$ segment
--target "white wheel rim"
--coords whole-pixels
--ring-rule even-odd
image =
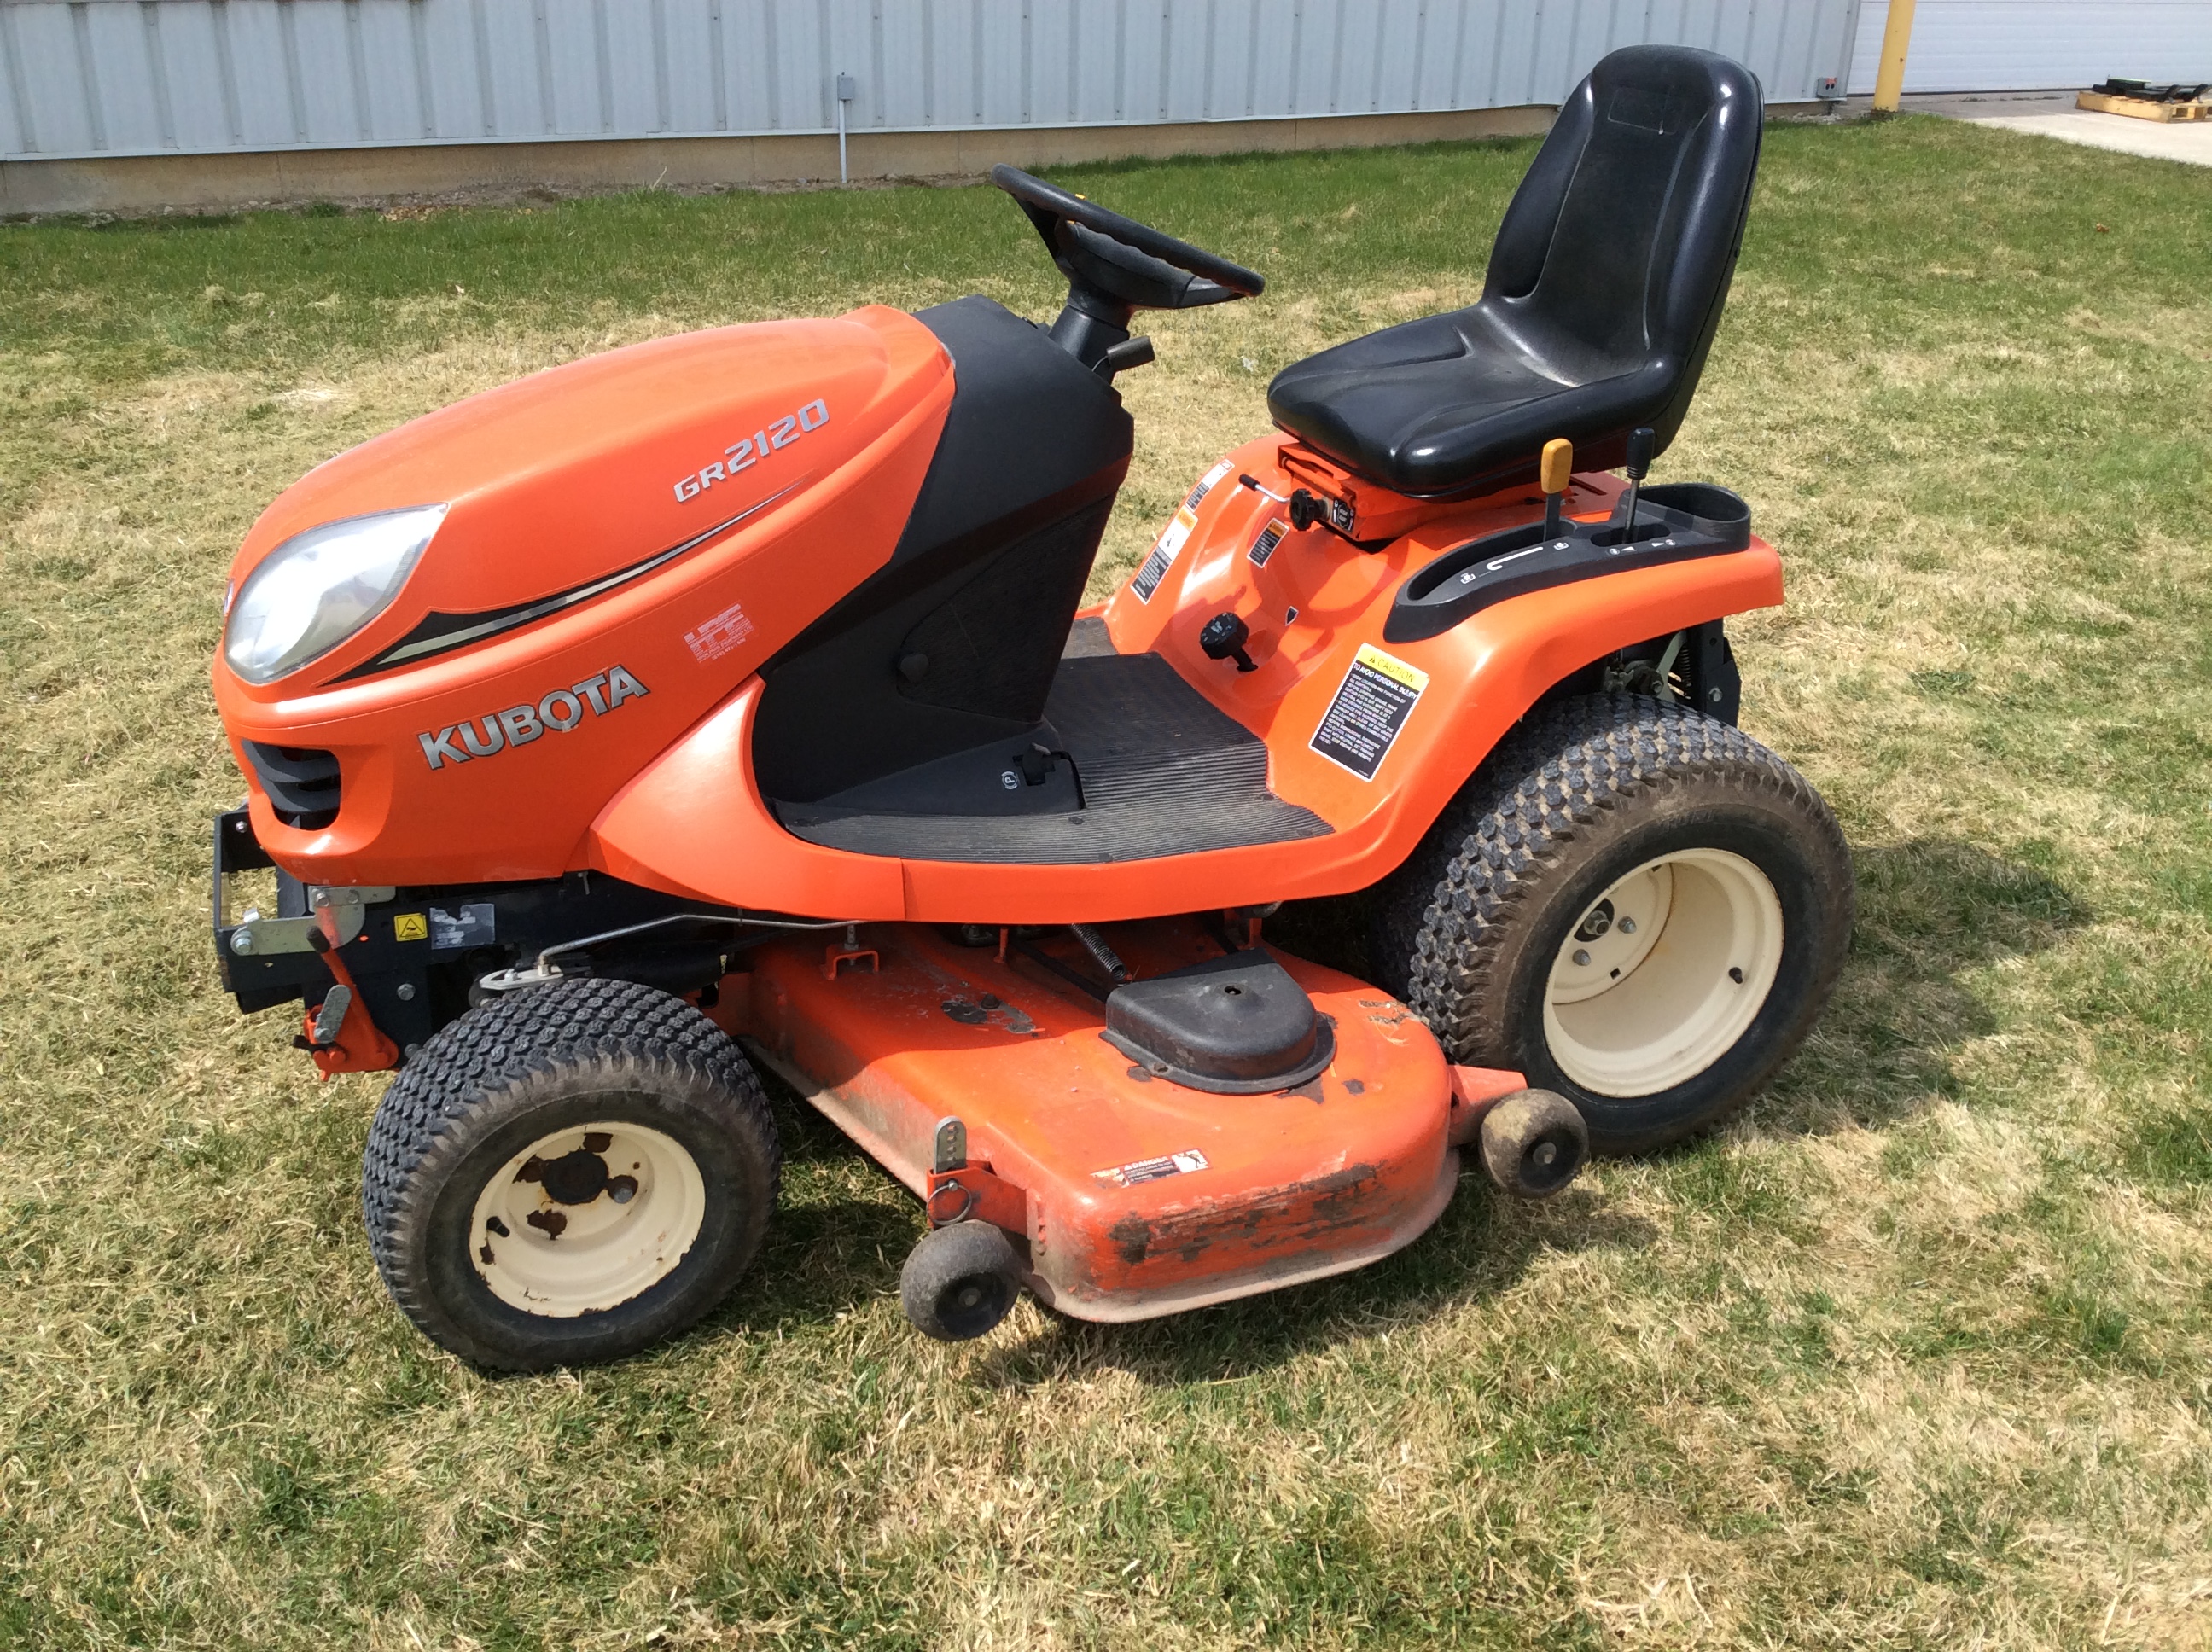
[[[471,1263],[494,1296],[511,1307],[540,1316],[564,1318],[614,1308],[646,1291],[676,1270],[701,1230],[706,1207],[704,1178],[689,1151],[661,1132],[628,1123],[592,1122],[547,1134],[510,1158],[486,1184],[475,1202],[469,1242]]]
[[[1589,904],[1558,951],[1548,981],[1543,1022],[1552,1056],[1566,1077],[1592,1094],[1627,1098],[1652,1095],[1687,1081],[1721,1060],[1741,1039],[1767,1000],[1784,948],[1783,912],[1771,882],[1752,861],[1728,851],[1698,847],[1658,857],[1635,868]]]

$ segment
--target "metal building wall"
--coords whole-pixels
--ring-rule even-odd
[[[1906,92],[1971,92],[2084,88],[2116,75],[2163,82],[2212,79],[2212,4],[2204,0],[1918,0],[1903,86]],[[1887,0],[1866,0],[1849,85],[1854,93],[1872,91],[1888,8]]]
[[[1606,50],[1637,41],[1677,41],[1726,52],[1755,70],[1771,102],[1808,101],[1848,64],[1857,0],[0,0],[0,159],[20,160],[477,143],[835,131],[838,74],[858,82],[848,118],[854,131],[929,131],[1104,126],[1553,105]]]

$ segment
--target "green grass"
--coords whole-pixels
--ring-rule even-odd
[[[0,227],[0,909],[11,943],[0,960],[0,1645],[742,1646],[2212,1645],[2212,687],[2210,173],[1917,118],[1771,132],[1736,289],[1692,416],[1660,473],[1737,486],[1785,556],[1790,604],[1737,626],[1747,727],[1802,765],[1836,805],[1856,855],[1863,919],[1839,996],[1808,1050],[1722,1137],[1656,1162],[1608,1165],[1552,1206],[1507,1206],[1471,1180],[1433,1234],[1363,1274],[1165,1323],[1102,1330],[1020,1311],[988,1340],[946,1351],[907,1331],[894,1297],[915,1208],[830,1128],[786,1104],[787,1207],[757,1272],[699,1332],[614,1370],[489,1382],[422,1342],[386,1304],[360,1235],[356,1174],[376,1082],[313,1083],[280,1016],[240,1020],[216,990],[204,911],[208,817],[238,796],[204,683],[227,559],[262,505],[328,453],[462,393],[611,344],[711,322],[984,292],[1042,316],[1056,295],[1036,238],[1005,199],[983,189],[587,200],[542,209]],[[1516,143],[1067,171],[1073,186],[1264,270],[1265,299],[1159,321],[1160,363],[1125,379],[1140,447],[1100,573],[1115,575],[1214,452],[1264,428],[1267,376],[1313,347],[1474,296],[1496,221],[1533,149]]]

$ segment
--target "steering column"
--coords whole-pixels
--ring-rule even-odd
[[[1020,203],[1070,284],[1066,306],[1049,330],[1053,340],[1104,379],[1153,359],[1149,339],[1132,339],[1128,329],[1136,311],[1188,309],[1259,295],[1265,288],[1264,277],[1224,258],[1099,206],[1086,198],[1008,165],[994,166],[991,180]]]

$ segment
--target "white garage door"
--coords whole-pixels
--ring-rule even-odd
[[[2212,4],[2206,0],[1919,0],[1904,81],[1906,92],[1990,91],[2087,87],[2116,75],[2160,82],[2212,80]],[[1887,0],[1866,0],[1861,8],[1849,89],[1855,94],[1873,91],[1887,11]]]

